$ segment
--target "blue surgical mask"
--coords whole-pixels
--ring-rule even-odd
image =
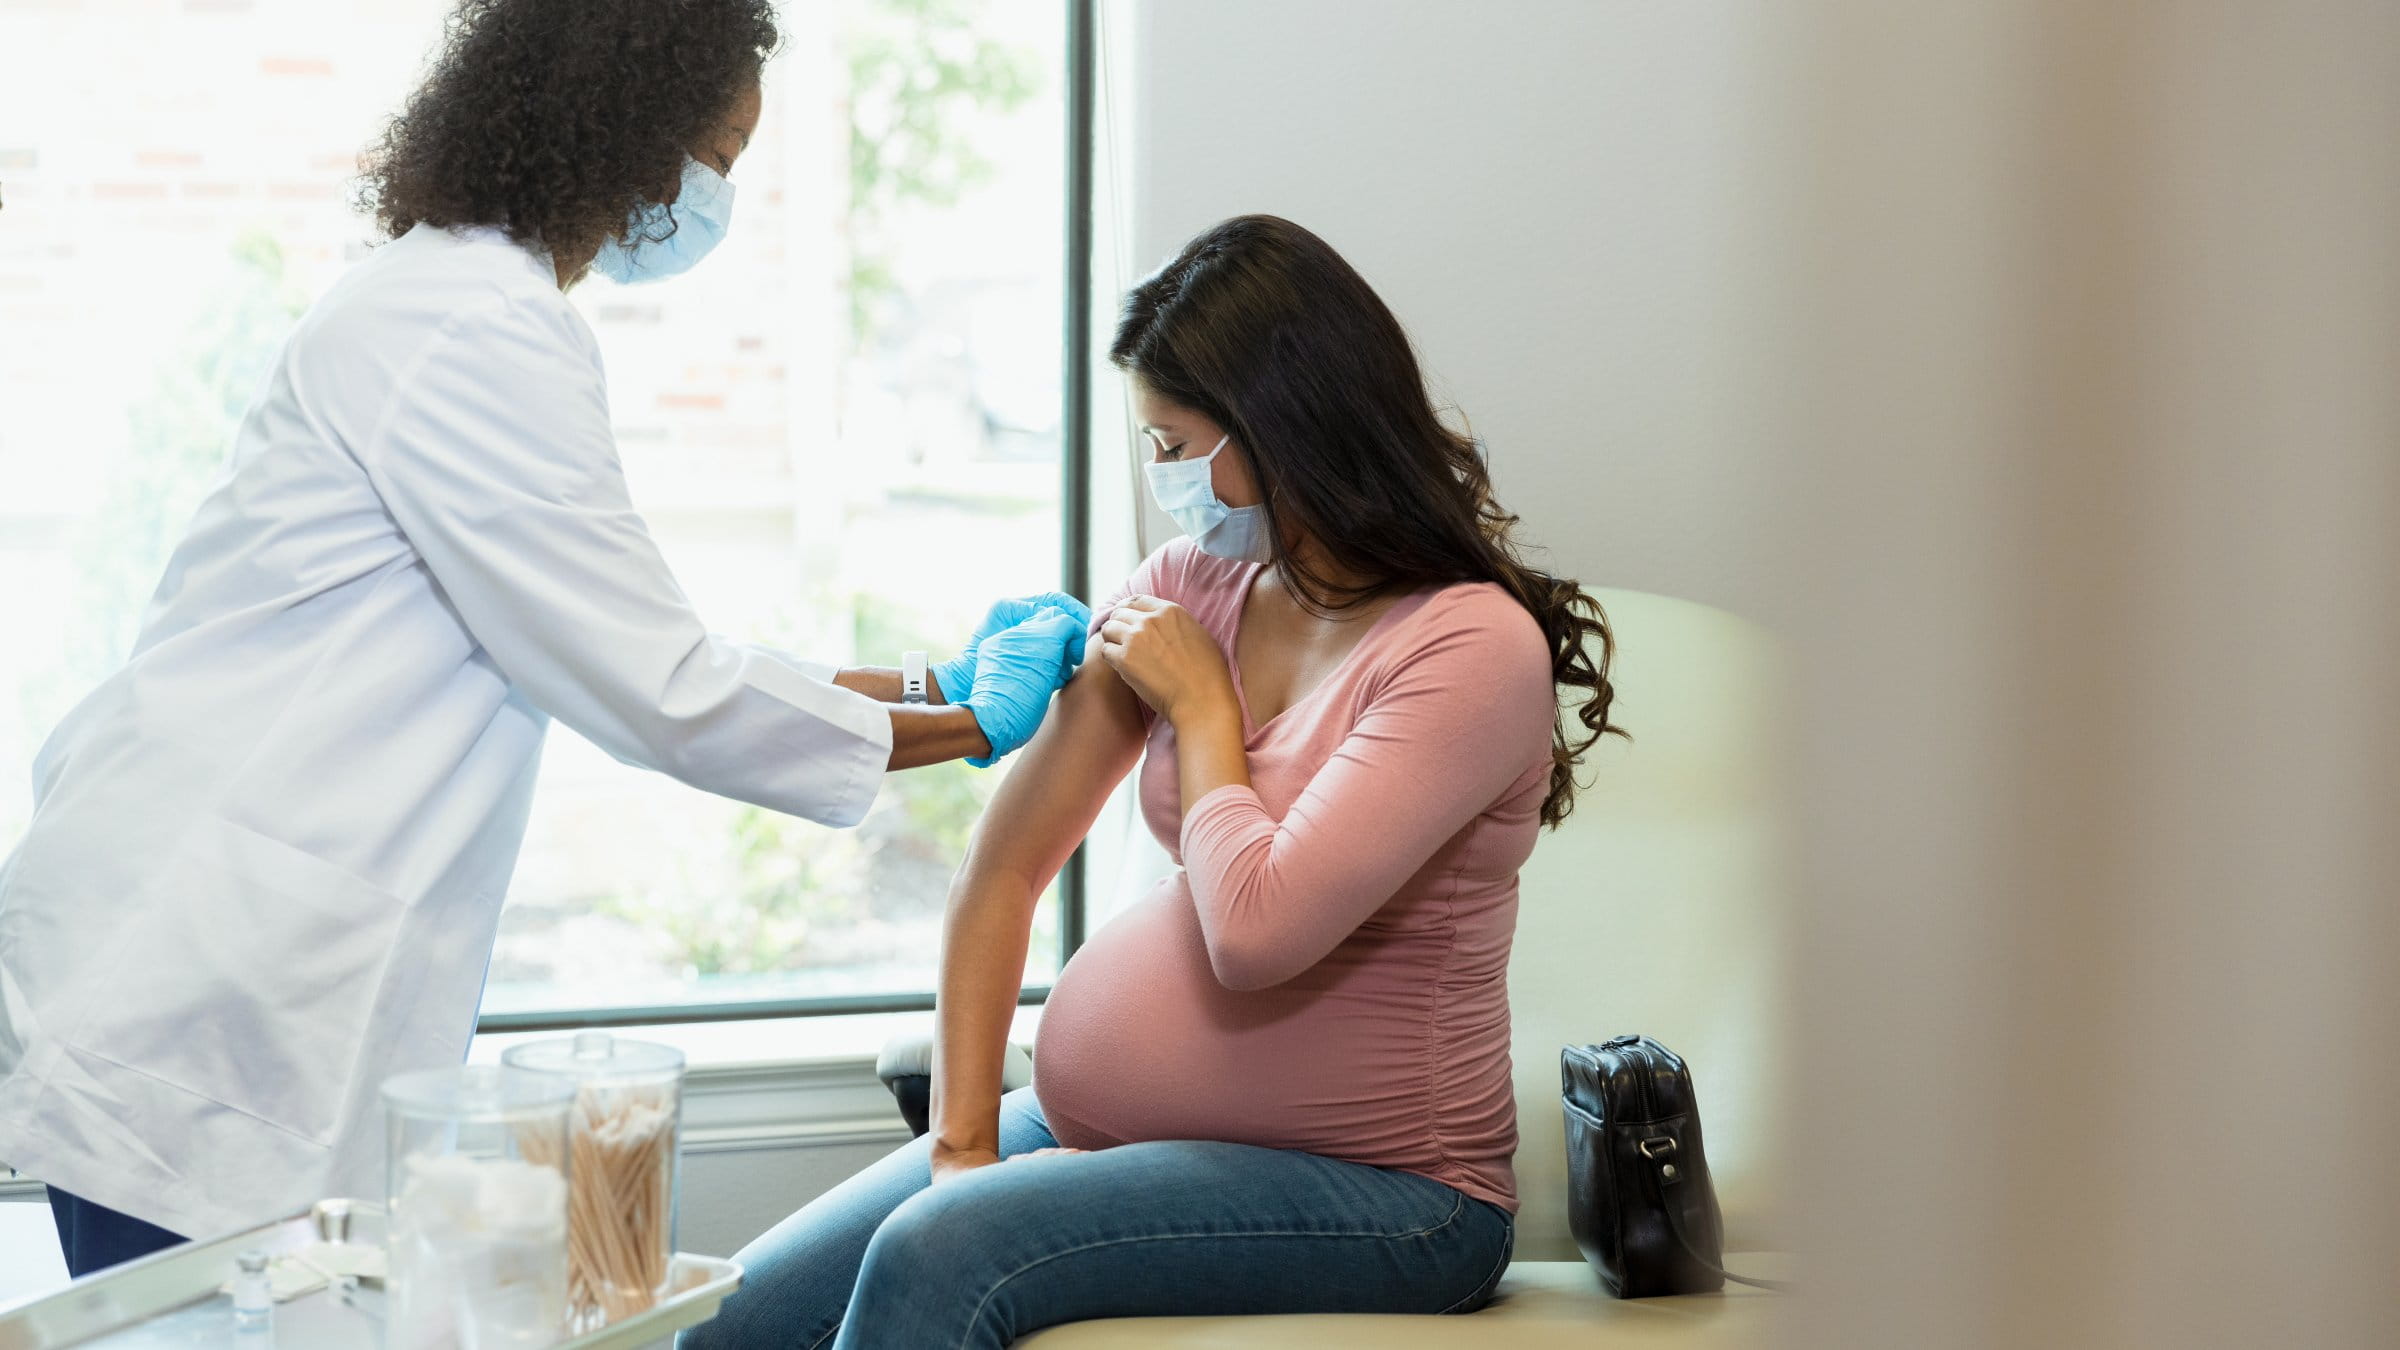
[[[632,222],[633,242],[630,247],[613,238],[604,243],[592,267],[618,283],[629,284],[659,280],[685,272],[721,242],[727,232],[735,195],[733,185],[713,169],[688,156],[677,199],[672,205],[652,204],[637,211]]]
[[[1213,461],[1231,439],[1228,432],[1205,457],[1176,461],[1152,461],[1143,466],[1154,501],[1204,552],[1227,559],[1254,562],[1271,562],[1273,553],[1263,506],[1229,507],[1218,498],[1213,487]]]

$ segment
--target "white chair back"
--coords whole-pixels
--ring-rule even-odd
[[[1563,828],[1542,838],[1521,877],[1521,906],[1510,973],[1515,1077],[1519,1112],[1517,1256],[1532,1260],[1577,1260],[1565,1220],[1565,1164],[1558,1049],[1634,1032],[1650,1034],[1687,1059],[1694,1074],[1708,1157],[1725,1213],[1729,1251],[1773,1247],[1773,1143],[1782,1139],[1783,911],[1786,876],[1777,828],[1774,757],[1782,726],[1775,646],[1762,627],[1705,605],[1638,592],[1596,589],[1617,640],[1612,716],[1634,739],[1607,737],[1586,762],[1589,784]]]

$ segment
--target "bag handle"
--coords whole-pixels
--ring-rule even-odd
[[[1701,1254],[1690,1240],[1684,1229],[1681,1206],[1668,1195],[1668,1188],[1681,1182],[1681,1169],[1672,1160],[1678,1148],[1674,1138],[1662,1135],[1642,1140],[1637,1147],[1643,1158],[1655,1165],[1650,1177],[1658,1192],[1660,1207],[1666,1215],[1670,1231],[1687,1256],[1699,1265],[1725,1280],[1770,1291],[1789,1291],[1793,1285],[1787,1281],[1776,1281],[1739,1275],[1725,1269],[1720,1263]]]

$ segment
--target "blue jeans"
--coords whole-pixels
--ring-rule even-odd
[[[186,1239],[166,1230],[80,1198],[55,1187],[47,1187],[48,1198],[70,1276],[76,1278],[180,1244]]]
[[[683,1333],[678,1350],[943,1350],[1004,1347],[1043,1326],[1121,1316],[1335,1312],[1437,1313],[1473,1311],[1491,1298],[1513,1246],[1513,1221],[1505,1210],[1425,1177],[1292,1151],[1208,1141],[1144,1142],[1077,1155],[1015,1160],[1015,1155],[1057,1145],[1030,1087],[1002,1098],[999,1149],[1005,1161],[930,1187],[930,1136],[917,1138],[815,1200],[738,1253],[747,1278],[714,1320]]]

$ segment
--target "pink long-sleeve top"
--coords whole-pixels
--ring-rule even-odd
[[[1535,619],[1498,586],[1475,582],[1412,594],[1385,610],[1334,674],[1261,726],[1242,699],[1251,787],[1219,787],[1183,813],[1173,726],[1151,716],[1138,796],[1148,826],[1181,867],[1092,936],[1062,971],[1047,1002],[1036,1048],[1036,1089],[1052,1130],[1064,1145],[1092,1149],[1156,1139],[1210,1139],[1297,1150],[1420,1174],[1515,1212],[1514,1129],[1506,975],[1517,905],[1517,873],[1535,842],[1557,706],[1547,645]],[[1257,565],[1216,559],[1178,539],[1145,561],[1120,594],[1150,593],[1185,606],[1231,656]]]

